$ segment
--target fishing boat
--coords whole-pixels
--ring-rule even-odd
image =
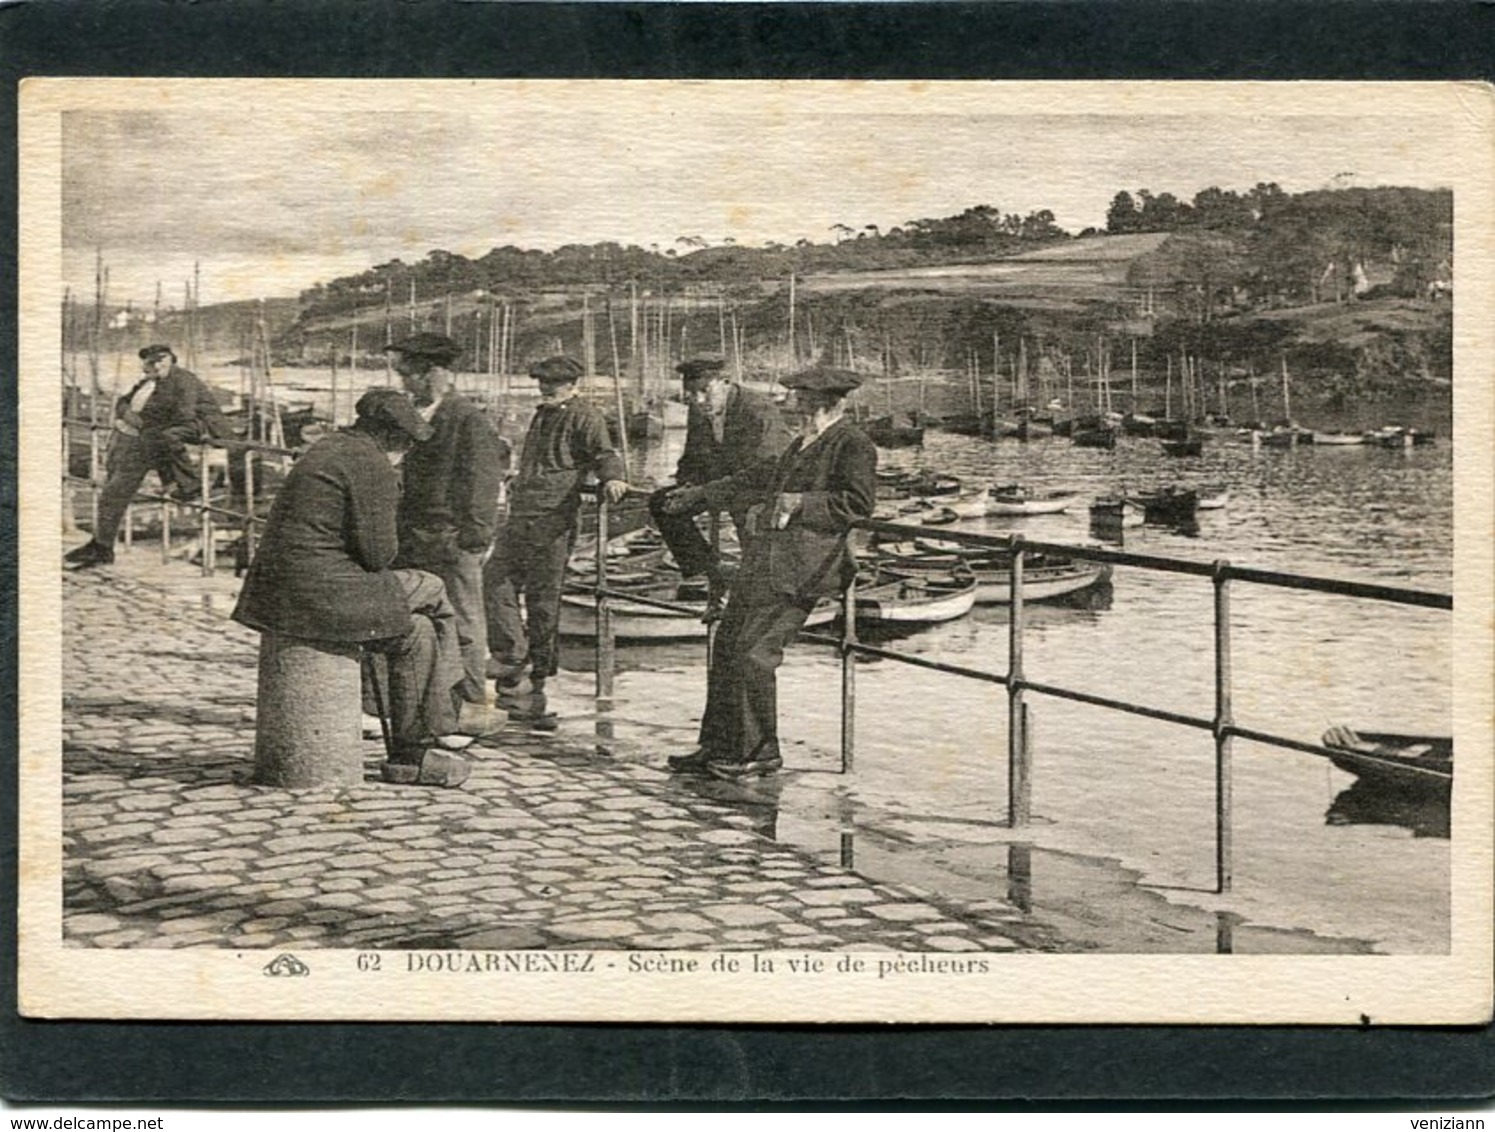
[[[862,423],[860,427],[876,446],[887,448],[914,447],[922,445],[925,429],[923,424],[902,420],[894,416],[885,416],[872,419]]]
[[[1140,526],[1145,522],[1145,512],[1143,506],[1137,501],[1120,497],[1103,497],[1093,501],[1089,508],[1091,523],[1096,526],[1121,528]]]
[[[1106,417],[1075,417],[1075,422],[1070,426],[1069,439],[1077,449],[1113,449],[1117,444],[1117,432],[1121,430]]]
[[[919,539],[878,546],[876,563],[885,574],[914,577],[942,575],[961,568],[968,569],[976,579],[975,605],[1012,604],[1011,556],[1003,551],[985,551],[953,542],[928,538]],[[1075,593],[1108,580],[1112,573],[1109,565],[1030,552],[1024,556],[1023,587],[1024,601],[1044,601]]]
[[[1225,508],[1229,500],[1229,489],[1226,485],[1212,484],[1200,486],[1197,490],[1198,496],[1195,510],[1216,510]]]
[[[1203,437],[1195,435],[1186,439],[1174,440],[1165,440],[1160,443],[1165,454],[1172,457],[1197,457],[1202,455],[1204,441]]]
[[[1192,433],[1188,421],[1174,418],[1160,418],[1153,421],[1151,436],[1164,441],[1183,441],[1188,439]]]
[[[1317,446],[1341,447],[1350,446],[1363,446],[1368,442],[1365,433],[1352,433],[1316,431],[1313,435],[1313,443]]]
[[[1331,762],[1340,769],[1359,776],[1361,781],[1404,792],[1448,794],[1453,774],[1453,739],[1449,737],[1354,731],[1344,726],[1334,726],[1322,735],[1322,745],[1331,751]]]
[[[883,501],[874,509],[873,518],[881,521],[925,525],[943,525],[958,522],[961,516],[938,500],[912,499],[904,500]]]
[[[1125,434],[1132,436],[1149,437],[1153,436],[1157,420],[1154,416],[1144,413],[1132,412],[1124,415],[1122,421],[1122,429]]]
[[[1129,497],[1143,508],[1145,522],[1174,525],[1192,522],[1197,511],[1198,491],[1171,485],[1162,489]]]
[[[626,596],[611,596],[609,610],[614,638],[620,643],[706,640],[709,627],[702,619],[707,607],[708,588],[704,580],[682,580],[677,573],[672,579],[667,573],[655,572],[646,576],[609,578],[610,587],[626,591]],[[560,636],[573,639],[595,639],[597,603],[594,593],[569,592],[562,595],[559,628]],[[825,625],[837,619],[835,606],[817,606],[806,621],[806,627]],[[666,608],[652,602],[670,603],[678,608]]]
[[[1312,431],[1292,425],[1282,425],[1265,432],[1256,432],[1254,435],[1262,446],[1274,448],[1290,448],[1313,444],[1315,435]]]
[[[991,487],[988,493],[986,513],[991,515],[1016,516],[1062,513],[1078,498],[1078,493],[1071,491],[1052,491],[1040,492],[1030,491],[1017,483]]]
[[[944,497],[939,501],[959,519],[968,519],[985,517],[989,512],[990,495],[983,491],[972,492],[954,497]]]
[[[857,628],[859,632],[881,629],[909,628],[952,621],[969,614],[976,601],[977,580],[971,571],[959,566],[949,571],[901,575],[876,568],[859,577],[855,600]],[[834,600],[816,607],[818,611],[829,605],[833,616],[839,616],[839,602]]]

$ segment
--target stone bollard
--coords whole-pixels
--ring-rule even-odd
[[[260,642],[254,779],[259,784],[289,788],[360,784],[364,781],[361,734],[361,672],[359,647],[264,632]]]

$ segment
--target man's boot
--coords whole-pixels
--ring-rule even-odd
[[[509,719],[514,722],[527,724],[531,729],[541,731],[555,731],[558,727],[558,718],[553,714],[549,713],[543,680],[531,680],[531,689],[527,696],[519,697],[520,705],[509,710]]]

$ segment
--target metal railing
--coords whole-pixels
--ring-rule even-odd
[[[854,579],[840,595],[840,636],[805,630],[799,638],[837,648],[841,659],[840,771],[850,772],[855,760],[856,656],[871,657],[1006,687],[1008,700],[1008,826],[1016,830],[1028,824],[1031,816],[1033,753],[1029,692],[1209,732],[1214,740],[1215,774],[1216,892],[1229,892],[1233,878],[1232,775],[1233,741],[1237,738],[1326,758],[1340,754],[1322,745],[1236,724],[1232,707],[1231,594],[1234,581],[1430,609],[1453,610],[1451,594],[1238,566],[1224,559],[1207,562],[1029,539],[1018,533],[986,534],[868,519],[854,523],[854,529],[901,538],[929,538],[1010,557],[1010,610],[1007,672],[986,671],[864,643],[857,636],[857,585]],[[1024,664],[1025,609],[1024,566],[1030,553],[1211,579],[1213,590],[1214,710],[1208,716],[1177,712],[1031,679]],[[608,506],[598,503],[596,579],[592,588],[596,603],[597,696],[600,709],[611,708],[616,650],[610,606],[614,599],[680,612],[693,612],[696,607],[611,588],[607,578]],[[1444,773],[1396,764],[1397,769],[1445,780]]]

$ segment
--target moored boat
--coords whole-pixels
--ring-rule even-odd
[[[976,582],[974,601],[977,605],[1012,604],[1011,556],[1001,551],[984,551],[953,542],[921,538],[916,540],[878,546],[876,562],[884,574],[913,577],[944,575],[963,568],[970,571]],[[1024,557],[1023,586],[1025,602],[1047,600],[1078,592],[1109,579],[1112,570],[1109,565],[1030,552]]]
[[[1213,484],[1200,486],[1197,490],[1196,510],[1216,510],[1225,508],[1229,500],[1229,489],[1224,485]]]
[[[1089,509],[1091,524],[1100,527],[1132,527],[1142,525],[1145,521],[1145,512],[1143,506],[1137,501],[1120,497],[1101,497],[1092,502]]]
[[[1448,737],[1355,731],[1343,725],[1329,728],[1322,737],[1322,744],[1331,751],[1331,761],[1336,767],[1359,776],[1362,782],[1372,783],[1403,792],[1438,793],[1446,794],[1450,790],[1453,773],[1453,739]]]
[[[1350,446],[1362,446],[1367,443],[1366,435],[1362,433],[1349,433],[1316,431],[1313,435],[1313,443],[1317,446],[1341,447]]]
[[[1145,521],[1149,523],[1174,524],[1186,524],[1194,519],[1198,503],[1198,493],[1193,490],[1171,485],[1162,489],[1129,497],[1143,508]]]
[[[865,433],[877,446],[886,448],[913,447],[922,445],[925,431],[922,424],[902,420],[892,416],[884,416],[863,422],[860,426]]]
[[[1049,514],[1062,512],[1078,498],[1078,493],[1071,491],[1055,491],[1039,492],[1031,491],[1018,484],[993,486],[988,493],[986,513],[991,515],[1010,516]]]
[[[1196,457],[1202,455],[1204,441],[1202,436],[1195,436],[1184,439],[1176,440],[1165,440],[1160,443],[1165,454],[1174,457]]]

